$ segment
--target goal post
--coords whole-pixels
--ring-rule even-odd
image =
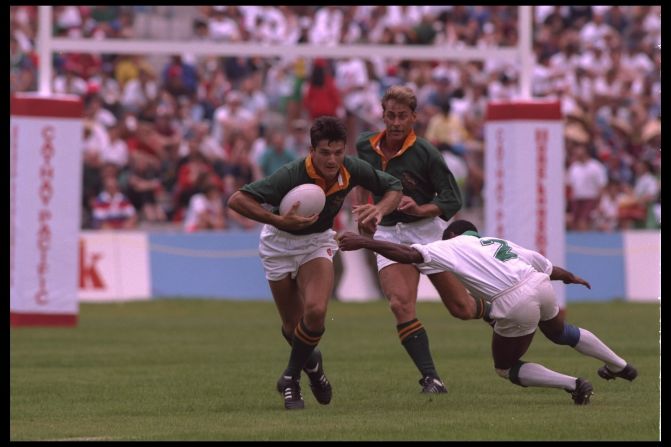
[[[456,47],[444,45],[388,45],[366,44],[338,45],[329,46],[306,44],[285,45],[277,44],[210,42],[184,42],[171,40],[120,39],[66,38],[51,37],[53,6],[39,6],[39,43],[40,61],[50,61],[53,52],[81,52],[92,53],[172,55],[177,54],[228,56],[297,57],[310,57],[342,58],[357,57],[367,59],[379,57],[383,58],[421,60],[433,60],[484,61],[494,59],[513,61],[520,65],[519,86],[521,99],[531,98],[531,76],[534,58],[531,41],[532,37],[532,6],[519,6],[518,23],[518,45],[513,47],[478,48],[472,47]],[[41,92],[49,94],[52,69],[51,64],[40,64],[39,83]]]

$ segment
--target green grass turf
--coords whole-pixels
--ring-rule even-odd
[[[575,406],[566,392],[556,389],[522,388],[498,377],[493,370],[489,349],[491,329],[481,321],[465,322],[452,318],[440,303],[419,303],[418,315],[427,329],[435,363],[450,392],[445,395],[420,395],[419,374],[397,339],[392,315],[384,301],[364,303],[331,302],[321,347],[327,373],[335,391],[331,405],[321,406],[312,397],[306,378],[302,379],[306,410],[286,412],[274,384],[288,362],[289,348],[280,333],[279,318],[271,302],[240,302],[196,299],[81,305],[79,325],[75,328],[13,328],[10,332],[10,440],[508,440],[660,440],[660,305],[621,302],[569,304],[568,317],[571,323],[589,329],[640,370],[638,379],[631,383],[620,379],[606,383],[595,374],[602,363],[563,346],[552,345],[539,332],[525,358],[564,373],[589,378],[596,390],[589,406]]]

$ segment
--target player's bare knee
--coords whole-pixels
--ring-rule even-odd
[[[498,376],[505,379],[509,379],[509,377],[510,369],[503,369],[495,368],[495,370]]]
[[[303,319],[304,321],[309,327],[314,328],[322,327],[324,326],[326,311],[326,305],[315,304],[306,306],[305,313]]]
[[[415,307],[413,302],[409,300],[402,300],[395,297],[391,297],[390,300],[389,305],[392,312],[397,318],[404,321],[410,316],[414,313],[414,309]]]
[[[452,316],[459,319],[464,320],[468,320],[472,319],[475,312],[474,306],[469,306],[463,303],[459,303],[449,302],[449,300],[445,300],[445,305]]]

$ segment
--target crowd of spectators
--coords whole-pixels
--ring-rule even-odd
[[[84,228],[132,227],[136,225],[173,223],[189,231],[232,228],[251,229],[256,225],[224,206],[229,195],[246,183],[270,174],[281,165],[308,153],[310,121],[323,114],[343,117],[352,136],[348,149],[352,152],[357,132],[382,128],[380,98],[388,86],[403,83],[415,89],[418,99],[416,132],[432,141],[441,151],[462,188],[467,210],[482,208],[484,128],[487,101],[517,98],[519,73],[515,63],[496,60],[457,62],[352,57],[340,59],[233,57],[174,55],[157,64],[154,57],[131,55],[60,53],[53,55],[53,92],[81,95],[85,105],[82,220]],[[661,216],[661,6],[534,6],[533,48],[536,60],[532,76],[533,97],[559,99],[565,119],[567,229],[578,231],[660,227]],[[310,43],[324,45],[364,43],[396,45],[443,45],[487,48],[517,45],[517,6],[407,6],[192,6],[190,16],[191,40],[288,44]],[[151,12],[151,6],[53,6],[54,34],[60,36],[107,38],[137,38],[139,18]],[[37,6],[10,6],[10,92],[37,90]]]

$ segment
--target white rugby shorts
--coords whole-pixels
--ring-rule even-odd
[[[313,259],[321,257],[332,260],[338,248],[335,236],[336,232],[330,229],[323,232],[305,235],[296,235],[280,230],[273,226],[265,224],[260,234],[259,252],[266,278],[271,281],[278,281],[290,273],[292,280],[296,277],[299,267]]]
[[[384,241],[408,245],[415,244],[424,244],[436,241],[442,239],[442,235],[447,225],[444,220],[436,216],[437,217],[423,219],[412,223],[398,223],[393,226],[378,226],[373,239]],[[389,259],[379,254],[376,254],[377,266],[378,272],[387,266],[398,262]],[[421,271],[426,274],[438,273],[439,270],[434,271]]]
[[[560,310],[556,300],[555,293],[548,275],[543,273],[533,272],[517,285],[492,298],[491,318],[497,320],[493,330],[498,334],[505,337],[519,337],[533,333],[537,328],[539,321],[546,321],[555,317]]]

